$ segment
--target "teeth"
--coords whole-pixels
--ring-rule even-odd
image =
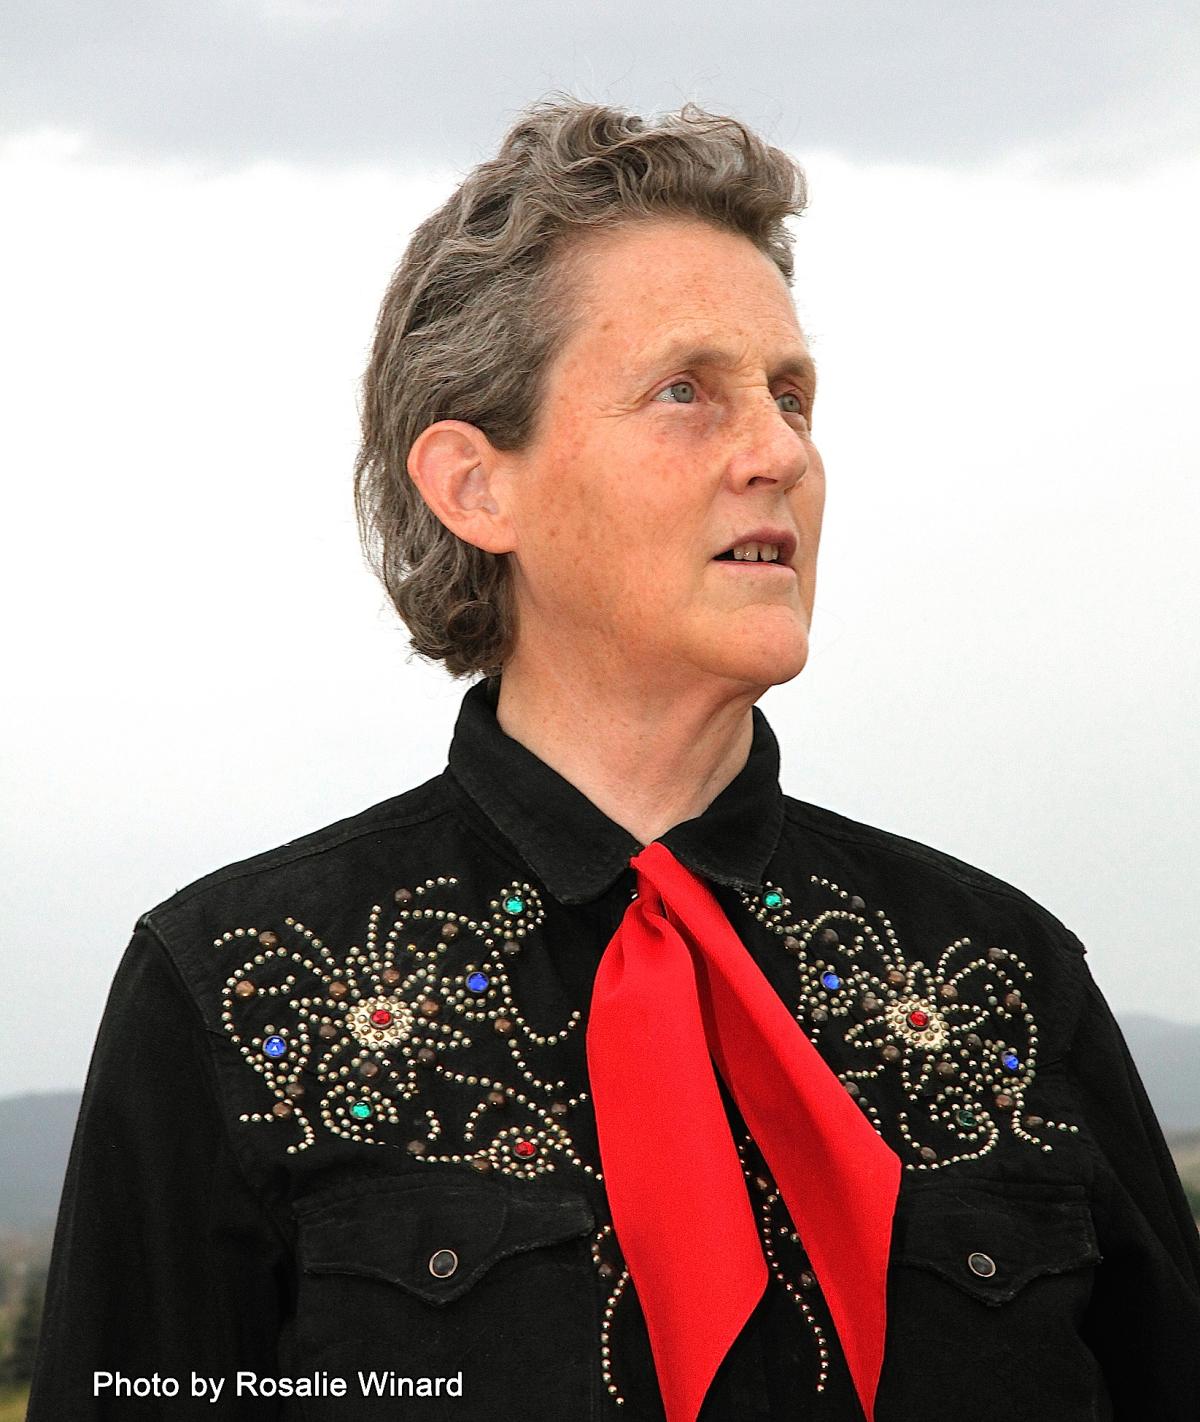
[[[779,549],[777,545],[754,542],[748,542],[734,546],[733,553],[735,559],[749,561],[776,561],[779,556]]]

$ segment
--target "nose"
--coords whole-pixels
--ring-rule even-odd
[[[785,493],[803,478],[809,467],[811,455],[808,441],[802,438],[798,426],[784,415],[770,391],[764,391],[761,399],[748,400],[746,409],[733,434],[729,465],[730,476],[738,489],[760,484],[777,484]]]

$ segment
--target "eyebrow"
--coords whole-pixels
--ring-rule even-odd
[[[710,366],[729,370],[737,365],[736,357],[725,348],[710,344],[696,345],[686,341],[677,341],[651,354],[638,365],[644,373],[664,367]],[[771,369],[769,377],[772,381],[784,375],[790,375],[798,378],[815,391],[817,380],[817,367],[811,355],[797,351],[782,358]]]

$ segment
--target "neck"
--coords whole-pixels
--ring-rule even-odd
[[[536,670],[515,657],[503,670],[496,715],[501,729],[569,781],[609,818],[624,828],[645,846],[677,824],[701,814],[747,763],[753,737],[752,706],[766,689],[708,679],[706,685],[689,685],[669,675],[643,679],[588,675],[577,668],[539,665]]]

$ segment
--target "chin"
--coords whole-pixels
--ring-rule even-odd
[[[740,639],[723,647],[710,645],[702,662],[715,675],[765,689],[791,681],[803,670],[808,658],[808,633],[793,629],[787,638],[766,639],[750,647]]]

